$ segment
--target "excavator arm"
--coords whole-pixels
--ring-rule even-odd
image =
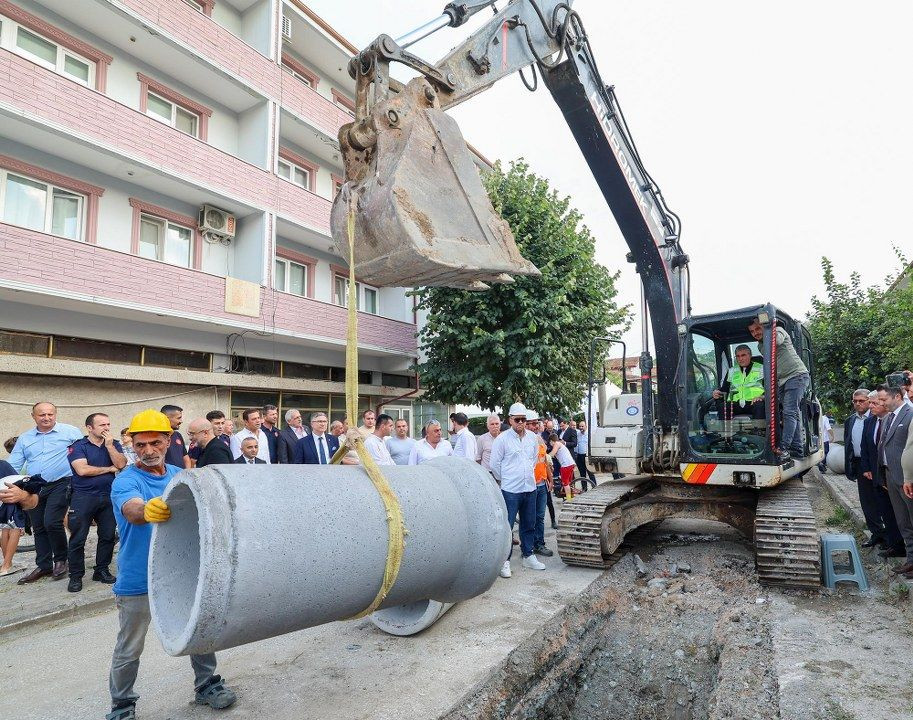
[[[438,285],[482,289],[492,282],[511,282],[514,275],[539,273],[518,251],[509,227],[493,210],[460,130],[445,110],[489,88],[501,78],[528,68],[533,80],[522,79],[532,90],[538,72],[561,110],[629,246],[628,257],[640,275],[655,341],[658,381],[657,421],[665,430],[679,423],[675,388],[679,349],[678,324],[689,311],[687,271],[688,260],[679,243],[679,219],[666,207],[659,189],[642,165],[614,93],[600,78],[581,20],[568,3],[555,0],[512,0],[437,64],[428,63],[407,51],[410,44],[443,27],[461,25],[469,16],[495,3],[449,3],[442,15],[397,41],[384,34],[350,62],[350,72],[356,80],[356,119],[339,132],[347,180],[331,212],[334,237],[341,252],[347,248],[347,217],[354,209],[356,233],[356,274],[370,284],[411,286]],[[404,63],[420,74],[397,92],[391,89],[390,63]],[[645,352],[641,370],[649,377],[651,360]]]

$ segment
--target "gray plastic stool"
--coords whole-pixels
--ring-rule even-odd
[[[868,589],[868,583],[858,550],[855,538],[848,534],[823,534],[821,538],[822,570],[824,583],[827,588],[834,589],[837,582],[846,581],[851,581],[856,583],[861,592]],[[849,554],[852,572],[837,574],[834,568],[833,553],[845,551]]]

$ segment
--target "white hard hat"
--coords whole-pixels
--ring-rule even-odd
[[[10,475],[0,478],[0,485],[12,485],[16,482],[24,480],[28,480],[30,476],[25,475],[13,474],[15,475]]]
[[[526,407],[521,403],[518,402],[511,405],[508,412],[508,416],[522,416],[526,417],[528,414]]]
[[[539,420],[540,418],[537,412],[533,410],[527,410],[526,419],[527,421],[534,420]]]

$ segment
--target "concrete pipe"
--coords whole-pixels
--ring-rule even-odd
[[[454,603],[443,603],[433,600],[423,600],[417,602],[388,608],[376,611],[370,616],[374,625],[381,630],[389,634],[399,636],[409,636],[414,635],[428,628],[440,619],[449,609],[453,607]]]
[[[388,535],[385,507],[363,468],[353,466],[263,465],[238,464],[183,471],[171,481],[163,496],[173,512],[170,520],[154,528],[149,563],[149,582],[152,617],[166,651],[173,655],[206,653],[350,617],[368,608],[380,588],[387,557]],[[408,534],[398,578],[379,610],[429,600],[451,604],[480,594],[492,586],[512,543],[504,501],[496,484],[478,464],[462,458],[438,458],[418,466],[395,466],[382,469],[399,500]]]
[[[825,459],[826,466],[833,474],[844,474],[845,470],[845,449],[843,444],[831,442],[829,446],[829,451]]]

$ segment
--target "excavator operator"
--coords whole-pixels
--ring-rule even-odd
[[[730,410],[731,415],[748,415],[755,419],[764,419],[765,415],[763,377],[763,367],[761,363],[753,361],[751,351],[747,345],[741,344],[736,347],[735,352],[736,365],[730,369],[724,382],[720,388],[713,391],[713,396],[718,402],[725,398],[726,402],[732,403]]]

